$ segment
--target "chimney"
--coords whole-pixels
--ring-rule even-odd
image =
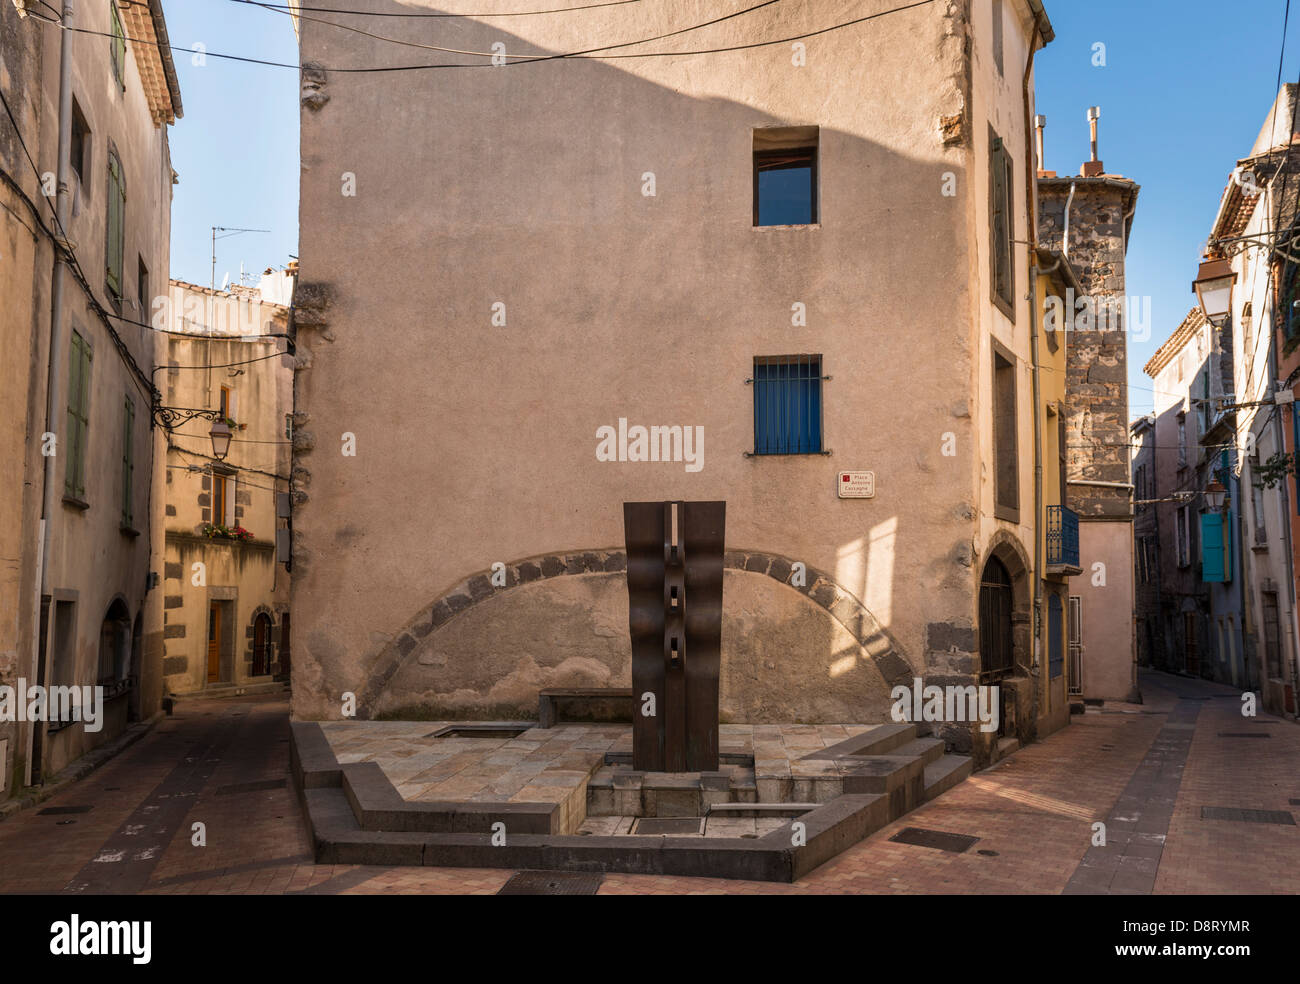
[[[1046,115],[1038,114],[1034,118],[1036,133],[1036,150],[1038,166],[1037,173],[1037,178],[1056,178],[1056,172],[1044,170],[1044,135],[1046,120]]]
[[[1100,114],[1100,107],[1093,106],[1088,109],[1087,116],[1090,128],[1091,154],[1091,159],[1083,164],[1081,174],[1085,177],[1094,177],[1103,175],[1105,171],[1103,162],[1098,158],[1098,121]]]

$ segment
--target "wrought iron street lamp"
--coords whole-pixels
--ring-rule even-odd
[[[214,422],[208,433],[212,446],[213,456],[218,461],[224,460],[228,453],[233,434],[224,412],[220,410],[169,407],[157,405],[153,408],[157,423],[169,432],[181,425],[195,419],[205,419]]]
[[[214,422],[209,434],[213,450],[213,456],[219,461],[223,461],[228,452],[232,436],[232,430],[223,418]]]
[[[1221,326],[1231,312],[1232,293],[1236,275],[1227,259],[1209,259],[1200,264],[1197,277],[1192,286],[1197,297],[1200,309],[1208,321],[1216,327]]]
[[[1204,491],[1205,504],[1211,512],[1218,512],[1222,510],[1226,497],[1227,489],[1217,478],[1210,482]]]

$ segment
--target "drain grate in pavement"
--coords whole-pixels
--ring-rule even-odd
[[[1256,732],[1239,733],[1233,732],[1219,732],[1217,737],[1224,738],[1253,738],[1257,739],[1264,738],[1271,738],[1271,734],[1260,733]]]
[[[423,736],[427,738],[449,738],[513,739],[535,727],[534,722],[517,725],[504,725],[476,724],[448,726]]]
[[[661,836],[682,835],[702,835],[704,828],[705,818],[639,818],[631,831],[633,835],[657,835]]]
[[[603,879],[603,873],[544,871],[520,871],[510,878],[498,892],[497,895],[596,895]]]
[[[48,807],[39,811],[37,815],[56,815],[83,814],[89,812],[94,808],[88,804],[81,806],[64,806]]]
[[[1287,825],[1296,825],[1293,815],[1286,811],[1278,811],[1202,806],[1201,811],[1201,818],[1203,819]]]
[[[286,784],[286,778],[281,779],[257,781],[222,786],[215,789],[215,795],[227,795],[240,793],[284,788]]]
[[[891,837],[889,841],[947,851],[953,853],[963,853],[979,840],[977,837],[921,828],[908,827]]]

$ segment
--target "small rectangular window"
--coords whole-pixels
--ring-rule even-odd
[[[108,183],[106,225],[106,285],[113,300],[120,303],[124,292],[123,278],[125,235],[125,206],[126,196],[124,176],[120,160],[115,151],[110,150],[108,165]]]
[[[134,460],[133,447],[134,425],[134,404],[128,396],[124,402],[123,435],[121,523],[123,527],[129,528],[133,527],[133,480]]]
[[[89,162],[91,135],[89,127],[78,103],[74,97],[72,105],[71,140],[69,158],[70,165],[82,186],[83,195],[88,194],[89,189],[84,178],[89,171]]]
[[[994,303],[1014,323],[1015,319],[1014,246],[1014,176],[1011,158],[1002,140],[990,127],[989,132],[990,147],[989,162],[990,183],[989,190],[989,211],[992,295]]]
[[[1004,35],[1003,12],[1003,0],[992,0],[992,22],[993,56],[996,68],[1000,77],[1004,74]]]
[[[137,256],[137,298],[141,314],[146,315],[149,311],[149,272],[142,257]]]
[[[755,129],[753,137],[753,226],[810,225],[818,223],[818,155],[819,131],[816,126],[768,127]]]
[[[230,526],[233,498],[231,491],[234,480],[232,475],[214,470],[211,474],[212,482],[212,525]]]
[[[125,89],[125,65],[126,37],[117,7],[115,3],[110,3],[111,25],[111,61],[114,77],[122,88]]]
[[[817,454],[822,452],[822,376],[820,355],[796,355],[792,356],[754,357],[754,455],[787,454]]]
[[[993,450],[995,494],[995,516],[1013,522],[1019,522],[1019,498],[1016,372],[1015,357],[994,342],[993,361]]]

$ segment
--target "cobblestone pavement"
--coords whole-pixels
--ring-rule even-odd
[[[1111,705],[1072,719],[1070,726],[970,779],[847,851],[794,885],[610,874],[599,887],[602,894],[804,893],[1295,893],[1294,862],[1300,855],[1300,827],[1277,821],[1300,814],[1300,726],[1266,716],[1243,718],[1238,694],[1226,687],[1162,674],[1143,674],[1143,705]],[[45,803],[0,823],[0,893],[266,893],[344,894],[497,893],[512,871],[315,865],[288,771],[288,705],[284,698],[181,702],[175,715],[102,769]],[[890,841],[905,826],[977,837],[970,849],[960,854]],[[1093,845],[1096,822],[1106,823],[1107,846]],[[47,812],[50,808],[86,806],[89,812]]]

